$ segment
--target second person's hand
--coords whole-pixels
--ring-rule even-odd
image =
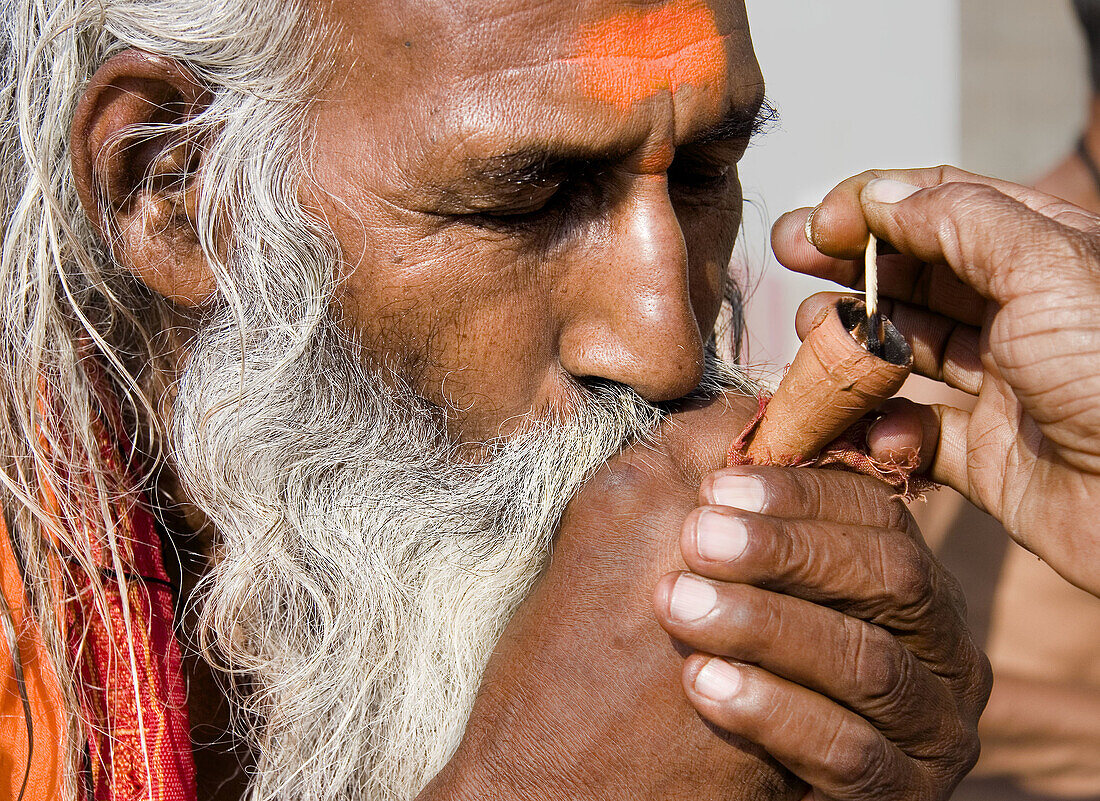
[[[804,209],[783,216],[773,229],[773,247],[780,262],[792,270],[823,277],[853,288],[862,287],[864,251],[870,231],[896,252],[880,257],[880,285],[886,313],[914,345],[916,371],[975,396],[973,411],[895,403],[893,418],[879,425],[879,436],[910,423],[923,426],[922,462],[933,479],[954,488],[998,519],[1022,545],[1042,557],[1071,582],[1094,593],[1100,592],[1100,358],[1100,218],[1041,192],[945,167],[929,169],[867,172],[843,182],[814,210]],[[823,298],[804,303],[798,326],[804,328]]]

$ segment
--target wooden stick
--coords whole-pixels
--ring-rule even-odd
[[[877,313],[878,309],[877,249],[877,238],[871,233],[865,254],[865,299],[868,317]]]
[[[865,301],[868,321],[867,348],[869,352],[876,356],[882,357],[884,342],[883,320],[878,308],[877,238],[871,233],[865,253]]]

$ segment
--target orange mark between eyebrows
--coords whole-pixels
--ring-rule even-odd
[[[679,0],[648,11],[634,9],[617,14],[582,31],[580,52],[573,61],[580,67],[579,79],[582,89],[587,96],[610,103],[623,109],[662,90],[676,91],[683,85],[701,86],[713,81],[722,81],[726,68],[726,56],[723,38],[719,32],[712,12],[701,0]]]

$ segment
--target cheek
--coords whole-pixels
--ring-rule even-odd
[[[456,411],[456,424],[467,434],[494,437],[499,420],[524,413],[542,402],[548,376],[553,374],[556,328],[552,316],[549,282],[510,240],[458,226],[440,231],[392,223],[365,232],[361,260],[351,268],[341,306],[373,359],[395,363],[428,399]]]

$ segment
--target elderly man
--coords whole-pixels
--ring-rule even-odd
[[[311,5],[55,0],[7,4],[3,146],[4,449],[6,682],[4,787],[13,797],[180,798],[200,797],[272,799],[799,798],[808,791],[788,770],[831,798],[944,798],[976,757],[974,727],[989,688],[985,664],[961,621],[957,593],[888,489],[865,477],[810,470],[721,470],[725,448],[757,408],[749,385],[716,359],[723,298],[736,334],[741,312],[726,270],[741,216],[736,164],[761,116],[763,87],[741,3],[731,0],[409,3],[332,0]],[[172,603],[189,656],[187,706],[172,625]],[[164,530],[159,535],[138,491],[149,490]]]

